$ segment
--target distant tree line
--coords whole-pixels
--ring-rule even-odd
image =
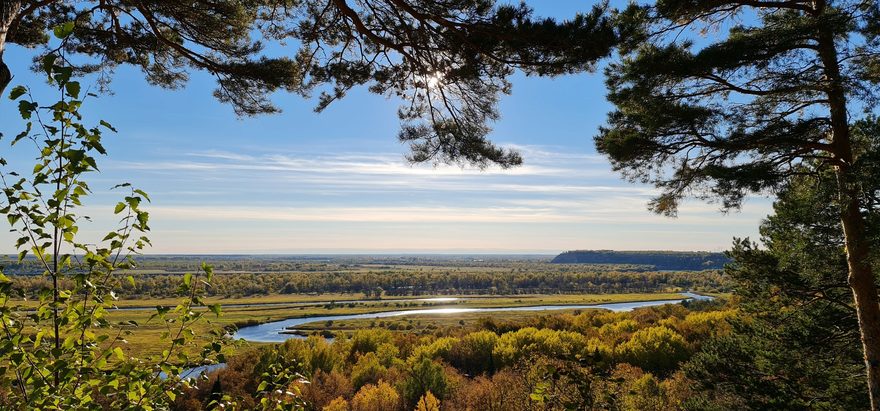
[[[218,273],[229,272],[287,272],[300,271],[307,272],[341,270],[387,270],[398,267],[442,267],[498,269],[514,267],[518,268],[523,267],[535,268],[534,264],[546,263],[552,259],[546,255],[390,255],[237,255],[141,255],[137,261],[137,272],[170,273],[180,273],[198,270],[202,263],[210,264]],[[0,265],[6,274],[25,275],[41,275],[45,269],[38,260],[30,256],[19,262],[16,255],[0,256]],[[623,264],[596,264],[591,269],[605,271],[611,270],[622,271],[650,271],[650,266]]]
[[[324,271],[241,273],[217,273],[207,295],[229,297],[277,294],[337,293],[363,294],[368,297],[437,294],[615,293],[654,292],[687,289],[710,291],[720,291],[725,289],[723,274],[717,271],[689,272],[661,272],[605,271],[589,268],[574,270],[569,268],[559,269],[547,264],[491,270],[476,270],[455,268],[414,270],[397,268],[382,270],[335,269]],[[166,297],[175,295],[179,281],[179,274],[136,274],[134,284],[121,279],[116,288],[119,297],[129,299]],[[50,285],[50,279],[42,276],[15,276],[16,287],[26,296],[36,295]]]
[[[623,264],[647,266],[655,270],[691,270],[695,271],[711,269],[720,269],[731,260],[722,253],[698,252],[652,251],[623,251],[601,250],[577,250],[564,252],[553,259],[551,263],[570,264]]]

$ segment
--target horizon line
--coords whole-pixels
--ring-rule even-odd
[[[220,252],[147,253],[132,255],[133,258],[144,257],[179,256],[269,256],[286,257],[309,256],[556,256],[567,252],[590,251],[623,252],[632,252],[707,253],[722,253],[727,250],[714,250],[673,249],[613,249],[607,248],[597,249],[574,249],[562,251],[532,251],[528,250],[518,251],[509,250],[501,251],[461,251],[443,250],[421,251],[390,251],[386,250],[378,251],[361,250],[347,251],[313,251],[291,252]],[[17,257],[17,253],[0,253],[0,255],[8,257]],[[26,258],[33,258],[30,252]]]

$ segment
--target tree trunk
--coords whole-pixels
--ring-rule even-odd
[[[843,207],[841,219],[844,233],[849,273],[848,282],[852,290],[861,334],[872,410],[880,410],[880,302],[871,265],[868,261],[869,247],[866,237],[864,220],[860,212],[858,191],[854,190],[853,183],[845,170],[838,169],[837,176],[841,202]]]
[[[845,239],[845,248],[848,266],[848,282],[853,294],[858,320],[863,348],[871,410],[880,411],[880,298],[878,294],[873,271],[869,259],[870,248],[866,234],[866,226],[864,217],[861,211],[860,188],[850,172],[855,160],[852,146],[847,108],[847,98],[842,79],[833,31],[831,27],[820,27],[818,35],[818,51],[828,83],[826,91],[830,113],[832,150],[836,161],[835,169],[840,207],[841,223]],[[822,14],[827,6],[824,1],[820,1],[818,11]]]
[[[1,96],[12,79],[11,73],[3,58],[7,37],[13,22],[21,10],[21,1],[0,0],[0,94]]]

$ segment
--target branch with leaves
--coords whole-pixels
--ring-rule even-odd
[[[106,154],[101,142],[104,133],[117,131],[108,123],[100,120],[95,126],[85,126],[81,109],[84,102],[96,95],[82,91],[81,84],[73,79],[74,69],[66,65],[61,55],[49,54],[39,62],[51,88],[60,95],[60,99],[48,105],[37,102],[34,91],[24,86],[13,87],[9,96],[17,102],[25,130],[10,140],[14,149],[33,147],[37,154],[36,164],[28,175],[10,171],[5,160],[0,160],[0,181],[3,193],[0,210],[19,237],[15,244],[19,262],[29,259],[38,261],[49,285],[39,292],[36,304],[24,304],[23,296],[17,295],[14,280],[0,273],[0,322],[4,338],[0,344],[0,409],[147,409],[167,408],[187,385],[179,378],[185,366],[223,360],[224,334],[218,333],[202,348],[197,358],[188,355],[200,341],[193,331],[193,324],[205,320],[205,313],[221,314],[219,305],[205,305],[201,299],[213,277],[212,267],[203,264],[201,274],[184,276],[180,288],[181,302],[174,308],[157,307],[156,318],[175,330],[166,337],[168,347],[161,359],[138,358],[125,350],[127,336],[137,331],[138,323],[112,324],[107,313],[115,308],[120,271],[137,268],[134,257],[149,246],[149,214],[141,206],[151,200],[145,192],[126,183],[113,187],[128,191],[112,211],[120,217],[118,227],[93,245],[80,239],[80,226],[90,218],[80,213],[85,199],[93,192],[86,182],[89,175],[98,171],[96,156]],[[53,31],[63,45],[74,30],[74,24],[62,24]]]

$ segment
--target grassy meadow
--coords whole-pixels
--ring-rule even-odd
[[[459,307],[482,308],[545,305],[579,305],[662,300],[681,298],[681,293],[628,293],[627,294],[529,295],[501,296],[494,295],[460,296],[466,299],[449,302],[415,301],[419,299],[451,296],[419,296],[408,299],[412,301],[388,301],[382,300],[353,302],[361,297],[350,295],[299,296],[293,295],[227,299],[208,297],[207,302],[237,306],[224,307],[219,318],[209,313],[202,322],[196,323],[193,331],[206,342],[211,331],[269,322],[291,318],[355,314],[403,310],[414,310],[426,308]],[[169,331],[161,322],[149,318],[156,310],[148,309],[122,309],[109,311],[108,319],[115,325],[135,321],[138,327],[125,326],[123,350],[135,356],[146,357],[160,354],[166,348],[161,339],[162,334]],[[500,313],[481,313],[457,314],[455,320],[444,316],[419,315],[412,318],[435,327],[458,323],[458,319],[465,318],[472,323],[484,318],[503,318],[513,315],[517,317],[541,315],[541,312],[526,312]],[[379,322],[363,321],[341,322],[328,330],[332,331],[350,331],[354,329],[375,327]],[[141,307],[155,305],[169,305],[177,302],[172,299],[156,300],[123,300],[119,307]],[[404,316],[386,321],[388,328],[408,331],[405,326],[411,318]],[[323,330],[320,324],[302,328],[315,331]],[[329,300],[334,300],[333,304],[314,304]],[[414,331],[425,332],[430,328],[420,327]],[[392,323],[400,325],[392,327]]]

